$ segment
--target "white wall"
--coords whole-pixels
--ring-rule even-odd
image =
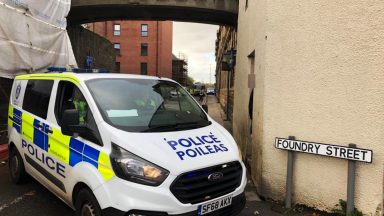
[[[240,9],[238,33],[238,50],[235,89],[234,136],[241,146],[245,141],[248,102],[247,75],[250,69],[247,55],[255,48],[256,92],[254,114],[253,161],[252,176],[258,186],[258,191],[261,195],[283,201],[285,193],[286,152],[273,147],[275,137],[287,137],[292,134],[298,139],[317,142],[344,145],[355,143],[358,147],[372,149],[374,153],[373,164],[358,163],[356,185],[356,206],[367,214],[375,214],[376,210],[381,207],[383,199],[384,111],[384,1],[354,1],[340,0],[336,1],[310,0],[281,1],[275,0],[250,0],[248,10],[244,10],[244,0],[240,0]],[[308,205],[327,210],[332,209],[339,199],[346,199],[347,161],[339,159],[303,154],[296,154],[294,171],[294,202]]]

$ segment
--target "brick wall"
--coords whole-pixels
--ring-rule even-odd
[[[172,78],[172,49],[173,27],[173,22],[169,21],[165,21],[161,22],[157,22],[159,23],[159,41],[158,39],[159,47],[159,70],[160,74],[159,75],[164,77],[171,78]]]
[[[234,95],[234,84],[235,70],[229,70],[228,72],[229,68],[223,66],[223,62],[224,54],[231,50],[236,49],[237,39],[237,34],[236,29],[226,26],[220,26],[220,27],[217,33],[216,48],[216,63],[217,61],[216,70],[216,90],[218,93],[217,95],[219,99],[221,105],[228,114],[229,119],[232,120],[233,113]],[[228,89],[228,83],[229,85],[229,92]]]
[[[93,57],[93,68],[103,68],[108,70],[112,72],[116,72],[115,56],[116,56],[114,48],[112,43],[108,40],[80,26],[72,26],[68,28],[68,32],[72,45],[72,46],[77,63],[80,68],[84,68],[86,56],[89,55]]]
[[[116,20],[114,21],[110,21],[91,23],[88,25],[88,29],[108,39],[113,43],[120,43],[120,54],[116,56],[116,60],[120,65],[120,73],[137,74],[141,74],[141,63],[147,63],[148,66],[147,71],[147,75],[167,77],[172,79],[172,41],[173,21],[132,21]],[[141,43],[148,43],[148,56],[141,56]],[[141,36],[141,27],[142,23],[148,25],[148,36],[145,37]],[[120,31],[120,35],[114,35],[114,30],[113,28],[115,24],[119,24],[121,29]]]

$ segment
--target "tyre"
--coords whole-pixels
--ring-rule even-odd
[[[14,148],[11,148],[9,156],[9,169],[12,182],[13,182],[16,184],[21,184],[27,182],[28,176],[25,170],[25,168],[23,160],[21,156],[16,147],[12,147]]]
[[[90,190],[86,188],[80,190],[75,201],[76,214],[74,215],[79,216],[101,216],[101,209],[99,204],[96,198]]]

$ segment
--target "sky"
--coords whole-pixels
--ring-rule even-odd
[[[219,27],[218,25],[213,25],[193,23],[173,22],[173,54],[179,58],[179,53],[183,53],[187,57],[188,61],[188,75],[196,81],[205,82],[203,83],[215,82],[215,70],[216,66],[215,57],[215,48],[216,34]],[[209,75],[211,70],[211,76]]]

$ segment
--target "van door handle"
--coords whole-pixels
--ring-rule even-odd
[[[38,123],[37,126],[38,129],[42,129],[43,127],[42,123]]]
[[[46,130],[46,132],[52,134],[53,132],[53,130],[49,127],[47,127]]]

